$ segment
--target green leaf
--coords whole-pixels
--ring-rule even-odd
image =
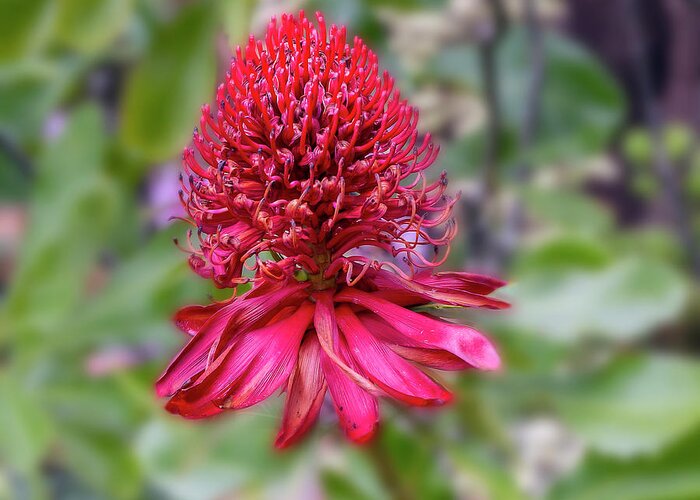
[[[628,258],[619,260],[600,270],[559,269],[557,273],[530,274],[509,287],[514,307],[509,319],[515,325],[561,342],[576,342],[587,336],[603,337],[620,342],[635,340],[649,333],[659,326],[676,318],[683,311],[688,295],[687,283],[677,271],[662,262],[647,258]]]
[[[677,238],[668,228],[654,227],[641,227],[637,229],[629,229],[616,235],[615,239],[611,241],[615,253],[623,255],[628,255],[632,254],[675,264],[680,268],[685,262],[685,258],[683,250],[678,244]]]
[[[189,500],[219,498],[233,491],[239,491],[244,488],[268,486],[286,475],[294,464],[294,455],[277,453],[272,446],[277,423],[276,410],[265,411],[264,407],[237,415],[233,418],[217,420],[203,426],[193,426],[187,421],[171,419],[150,422],[143,429],[136,442],[136,451],[147,474],[155,486],[169,498]]]
[[[520,155],[535,163],[562,161],[597,152],[603,148],[622,119],[625,105],[623,95],[613,79],[593,56],[572,40],[547,31],[544,35],[544,50],[546,65],[541,96],[541,106],[539,122],[532,151],[520,151]],[[532,70],[532,65],[528,51],[531,44],[526,39],[524,31],[516,28],[508,31],[498,51],[498,67],[499,89],[502,105],[505,130],[518,130],[522,122],[528,90],[524,83],[529,80]],[[483,80],[479,68],[477,51],[473,48],[455,47],[441,51],[430,63],[424,77],[483,91]]]
[[[484,161],[485,156],[486,134],[485,129],[480,129],[457,141],[447,144],[439,159],[439,164],[444,165],[449,174],[453,175],[457,178],[463,178],[477,173]],[[500,138],[500,147],[496,153],[497,159],[500,163],[507,164],[515,160],[517,153],[517,141],[514,127],[505,127]]]
[[[20,142],[36,141],[40,136],[42,127],[49,113],[56,107],[66,90],[73,74],[74,65],[67,63],[40,61],[31,61],[13,65],[8,65],[0,69],[0,123],[0,132],[7,134],[12,140]]]
[[[690,198],[696,203],[700,198],[700,152],[696,152],[692,157],[689,163],[689,172],[687,173],[687,177],[684,183],[684,187]]]
[[[6,151],[0,151],[0,203],[9,200],[15,201],[26,198],[30,189],[30,180],[28,175],[21,171],[15,159],[11,158]]]
[[[612,77],[598,61],[579,44],[548,31],[544,39],[546,63],[545,77],[542,93],[542,114],[534,153],[537,160],[550,162],[598,152],[603,148],[623,119],[625,104],[623,94]],[[524,108],[522,104],[525,100],[524,86],[520,86],[505,100],[511,99],[507,106],[520,121]],[[511,40],[513,51],[523,51],[528,46],[516,33]],[[529,69],[530,61],[524,57],[519,59],[525,63],[521,70]],[[516,81],[506,77],[503,79],[515,87]]]
[[[118,193],[103,171],[103,158],[105,139],[102,117],[97,108],[87,106],[79,109],[71,119],[62,137],[48,146],[39,158],[37,176],[30,213],[30,221],[21,256],[7,299],[7,308],[16,326],[42,333],[53,332],[59,322],[75,308],[84,294],[88,275],[95,264],[100,244],[115,219]]]
[[[38,50],[46,39],[54,19],[56,3],[50,0],[4,0],[0,6],[0,33],[2,33],[2,43],[0,43],[0,61],[17,60]]]
[[[321,474],[321,479],[324,492],[329,499],[338,500],[369,500],[374,498],[363,491],[353,482],[351,477],[338,471],[329,469],[324,469]]]
[[[333,500],[354,499],[363,499],[367,498],[379,500],[386,500],[390,498],[386,490],[385,485],[380,478],[378,469],[372,461],[366,448],[344,446],[337,448],[339,452],[336,460],[323,463],[320,472],[320,477],[324,491],[328,498]]]
[[[69,342],[78,345],[84,342],[103,342],[110,339],[117,342],[150,340],[155,341],[160,338],[169,344],[180,339],[168,321],[175,309],[189,301],[206,301],[206,291],[211,284],[192,273],[186,262],[186,256],[173,245],[173,236],[182,236],[184,224],[176,224],[153,236],[147,244],[118,266],[104,290],[90,302],[84,313],[80,315],[72,325],[73,334]]]
[[[57,19],[57,38],[61,43],[70,48],[86,54],[96,54],[108,46],[127,26],[133,7],[133,0],[62,0],[59,4]]]
[[[439,51],[429,63],[425,73],[425,77],[460,86],[471,89],[481,89],[481,81],[478,56],[477,51],[472,47],[464,45],[459,46],[447,47]]]
[[[52,382],[44,391],[44,396],[46,403],[51,409],[51,414],[54,422],[62,427],[86,430],[90,429],[95,432],[124,433],[132,429],[138,422],[138,410],[124,394],[116,378],[107,377],[91,378],[85,377],[85,368],[81,365],[74,367],[65,367],[61,370],[62,380]]]
[[[682,161],[691,151],[696,141],[694,130],[681,123],[673,123],[667,125],[664,129],[662,138],[664,146],[667,152],[669,159],[674,162]]]
[[[503,499],[515,500],[525,498],[517,486],[512,476],[501,461],[496,460],[485,453],[472,442],[467,443],[458,443],[448,448],[448,452],[452,458],[459,472],[470,484],[475,483],[479,486],[471,488],[484,492],[484,498]]]
[[[219,0],[217,6],[220,10],[222,23],[223,23],[225,32],[228,37],[228,42],[230,46],[239,45],[245,43],[251,31],[251,21],[257,1],[255,0],[241,0],[237,2],[232,2],[225,0]]]
[[[700,423],[700,363],[694,360],[660,355],[650,356],[628,356],[617,359],[601,372],[583,378],[566,387],[554,401],[555,406],[567,424],[587,441],[592,448],[601,452],[618,455],[629,455],[655,451],[686,433]]]
[[[426,10],[440,8],[445,8],[448,0],[369,0],[368,4],[375,8],[380,7],[386,7],[401,10]]]
[[[551,492],[550,500],[595,500],[604,499],[627,500],[690,500],[700,498],[700,432],[696,431],[680,439],[665,451],[656,455],[628,460],[611,459],[592,453],[574,474],[563,481]]]
[[[622,149],[627,159],[636,167],[648,166],[652,160],[654,152],[651,138],[649,132],[642,128],[636,127],[627,131],[623,138],[622,145]]]
[[[92,429],[78,428],[72,429],[64,427],[64,438],[61,443],[64,457],[71,470],[87,484],[99,492],[111,498],[118,499],[131,499],[140,497],[139,493],[143,486],[143,475],[138,461],[133,451],[123,437],[113,433],[100,431]]]
[[[516,276],[558,274],[575,270],[599,270],[611,261],[611,254],[598,239],[580,237],[565,235],[545,242],[531,250],[523,250],[514,263],[514,272]]]
[[[174,20],[157,31],[148,52],[131,74],[127,82],[122,107],[121,139],[126,147],[149,161],[161,161],[172,157],[185,145],[193,127],[199,123],[197,119],[199,107],[213,96],[215,75],[214,22],[210,1],[181,8]]]
[[[558,229],[565,230],[569,233],[599,234],[611,228],[613,223],[611,215],[604,207],[589,197],[577,192],[559,189],[530,189],[525,192],[523,197],[527,209],[539,220],[547,221]]]
[[[0,383],[0,461],[15,467],[20,471],[26,473],[31,473],[45,455],[53,437],[53,428],[50,420],[46,417],[45,410],[36,401],[37,395],[35,391],[23,387],[22,382],[7,375],[1,375]]]
[[[417,498],[446,499],[455,497],[451,484],[445,480],[435,460],[434,454],[436,450],[432,448],[430,440],[422,440],[412,432],[402,429],[397,425],[387,422],[383,426],[382,431],[378,438],[380,442],[373,446],[387,456],[378,455],[374,463],[388,462],[391,469],[397,473],[397,480],[401,482],[397,487],[414,493]],[[379,453],[376,451],[370,451],[370,453]]]
[[[358,28],[361,23],[363,13],[366,9],[363,0],[349,0],[340,2],[332,0],[310,0],[307,13],[310,13],[318,11],[323,12],[328,24],[332,22],[353,29]]]

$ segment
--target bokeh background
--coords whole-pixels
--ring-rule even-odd
[[[1,0],[0,23],[0,498],[113,499],[575,499],[658,500],[700,498],[700,293],[700,148],[700,2],[685,0],[291,0]],[[285,454],[271,449],[281,398],[213,422],[194,424],[167,415],[153,393],[153,380],[185,339],[168,321],[177,306],[221,295],[187,269],[185,256],[171,242],[185,231],[168,217],[180,214],[177,200],[179,156],[230,57],[231,47],[253,33],[260,34],[271,15],[322,9],[328,19],[365,38],[421,113],[421,128],[434,133],[443,150],[433,173],[448,170],[453,191],[463,191],[458,213],[462,225],[448,267],[491,272],[512,282],[502,295],[516,304],[510,313],[467,316],[492,334],[502,349],[506,366],[502,373],[449,375],[457,401],[443,412],[421,412],[384,404],[382,431],[374,447],[346,445],[327,410],[309,440]]]

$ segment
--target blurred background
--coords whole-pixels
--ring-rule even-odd
[[[0,498],[111,499],[602,499],[700,499],[700,293],[700,147],[700,2],[688,0],[55,0],[1,0],[0,13]],[[434,171],[448,170],[453,191],[461,190],[460,229],[448,267],[491,272],[512,282],[502,295],[516,304],[510,313],[468,315],[499,342],[506,366],[499,374],[449,374],[457,402],[442,412],[418,412],[384,403],[382,430],[376,447],[365,448],[346,445],[335,426],[335,415],[325,409],[313,435],[297,448],[280,454],[271,448],[281,406],[280,398],[212,422],[193,424],[167,415],[154,395],[153,381],[185,339],[169,322],[177,306],[223,296],[187,269],[185,256],[171,242],[185,231],[168,218],[181,212],[177,201],[179,156],[227,64],[233,45],[261,32],[272,14],[323,9],[328,19],[365,38],[421,113],[420,127],[434,134],[443,149]]]

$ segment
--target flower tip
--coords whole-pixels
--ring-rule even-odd
[[[485,371],[498,371],[501,367],[501,360],[500,356],[493,345],[488,342],[484,344],[483,349],[480,356],[480,362],[478,368]]]
[[[154,384],[157,396],[162,398],[171,396],[174,392],[170,390],[169,384],[163,379],[162,375]]]
[[[294,441],[291,437],[286,435],[286,433],[280,432],[275,439],[274,444],[275,449],[280,452],[286,451],[294,442]]]
[[[435,402],[436,406],[442,406],[450,404],[454,399],[453,393],[447,390],[444,390],[441,398]]]
[[[287,451],[292,448],[306,435],[306,431],[300,432],[290,432],[282,427],[277,435],[274,442],[274,446],[277,451],[282,453]]]
[[[350,440],[356,444],[361,445],[365,445],[371,442],[376,436],[377,424],[368,429],[357,429],[358,432],[353,431],[348,433],[347,435]]]

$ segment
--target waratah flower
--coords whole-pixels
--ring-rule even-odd
[[[315,422],[328,391],[342,428],[349,439],[363,443],[375,433],[379,419],[378,396],[387,396],[409,405],[432,406],[449,402],[452,394],[424,370],[497,369],[500,359],[490,340],[473,328],[456,324],[414,308],[434,304],[498,309],[507,304],[487,296],[504,283],[491,277],[459,272],[435,273],[431,270],[443,262],[457,227],[450,216],[455,199],[445,196],[446,174],[429,184],[424,173],[438,155],[429,136],[418,139],[416,111],[401,98],[392,78],[379,70],[377,56],[358,38],[347,44],[345,28],[332,25],[328,31],[323,16],[317,13],[317,26],[302,14],[270,21],[264,41],[251,37],[245,49],[238,47],[224,82],[218,86],[215,107],[203,106],[199,129],[194,131],[194,148],[185,149],[181,199],[200,240],[189,248],[191,268],[220,287],[240,290],[227,301],[183,308],[175,316],[176,325],[192,336],[157,382],[158,395],[171,396],[166,409],[188,418],[201,418],[258,404],[281,389],[287,394],[277,446],[282,448],[298,440]]]

